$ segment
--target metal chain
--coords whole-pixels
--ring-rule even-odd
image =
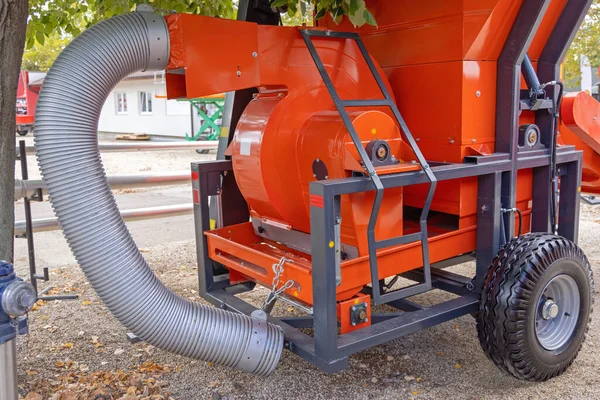
[[[270,304],[283,292],[293,286],[295,282],[291,280],[286,281],[281,288],[277,289],[279,285],[281,275],[284,271],[284,262],[293,263],[293,260],[282,257],[281,258],[278,263],[272,265],[272,269],[275,275],[272,281],[272,287],[270,292],[261,308],[263,310],[265,310],[269,304]]]

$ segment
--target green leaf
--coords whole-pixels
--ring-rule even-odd
[[[376,21],[374,17],[370,11],[366,9],[365,9],[363,14],[364,20],[365,20],[367,24],[377,27],[378,26]]]
[[[350,0],[349,7],[349,15],[351,16],[357,13],[357,12],[361,7],[361,0]],[[362,6],[364,6],[364,1],[362,1]]]
[[[318,20],[322,18],[326,15],[327,11],[327,9],[325,8],[321,8],[317,13],[315,17],[316,20]]]
[[[38,43],[43,46],[45,41],[45,36],[43,32],[41,31],[37,31],[35,37]]]
[[[343,9],[340,7],[331,12],[331,15],[335,22],[338,24],[340,23],[344,15]]]
[[[32,36],[28,36],[26,42],[26,49],[28,50],[32,48],[35,44],[35,38]]]

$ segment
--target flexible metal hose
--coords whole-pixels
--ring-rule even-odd
[[[118,320],[141,339],[167,351],[265,376],[273,372],[280,358],[283,346],[283,334],[281,328],[264,320],[197,304],[180,297],[165,287],[145,262],[121,217],[108,183],[98,148],[97,129],[101,109],[109,93],[120,80],[134,72],[151,69],[160,70],[166,68],[169,51],[169,35],[164,19],[154,13],[137,12],[104,21],[87,30],[71,42],[59,56],[45,78],[36,109],[35,138],[37,157],[52,205],[72,251],[98,295]]]

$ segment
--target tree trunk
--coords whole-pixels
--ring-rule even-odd
[[[16,98],[19,71],[24,47],[28,12],[28,0],[0,0],[0,260],[13,261],[14,203],[15,146],[15,120]]]

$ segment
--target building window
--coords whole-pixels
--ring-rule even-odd
[[[115,93],[116,109],[116,113],[119,114],[127,114],[128,110],[127,105],[127,97],[126,93]]]
[[[153,98],[152,92],[148,91],[144,92],[140,92],[139,95],[139,101],[140,113],[143,114],[152,114],[152,96]]]

